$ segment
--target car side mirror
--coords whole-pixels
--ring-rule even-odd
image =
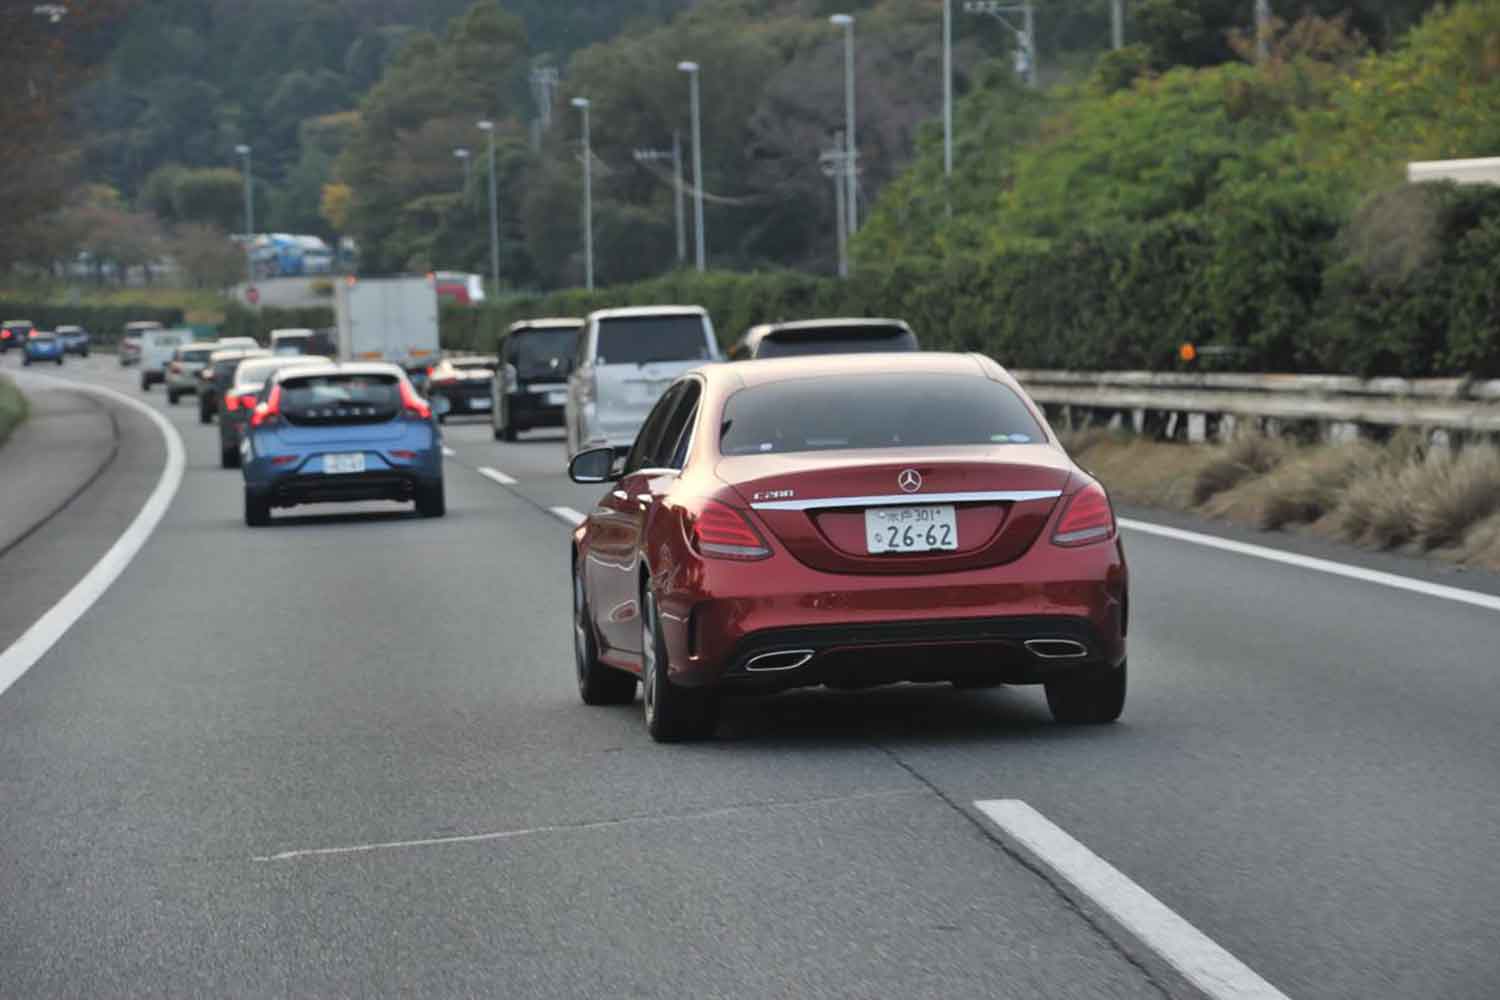
[[[569,464],[569,475],[574,482],[582,484],[598,484],[617,481],[621,476],[615,470],[615,457],[614,448],[602,447],[581,451],[573,457]]]

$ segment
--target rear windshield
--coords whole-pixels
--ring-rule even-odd
[[[401,409],[399,380],[393,375],[341,373],[288,379],[281,382],[281,411],[289,420],[299,423],[356,423],[391,418]]]
[[[747,388],[732,395],[726,404],[721,429],[721,452],[726,455],[799,452],[830,450],[1017,444],[1046,441],[1045,433],[1017,394],[1007,387],[980,376],[928,374],[880,374],[798,379]]]
[[[209,360],[212,353],[212,349],[194,349],[190,350],[179,350],[179,360],[195,363],[205,363]]]
[[[573,328],[519,331],[511,335],[508,353],[512,358],[519,377],[525,378],[543,375],[565,374],[572,368],[572,359],[575,353],[578,330]]]
[[[702,318],[697,315],[624,317],[600,321],[595,364],[630,364],[641,365],[654,362],[711,360],[712,356]]]
[[[914,335],[902,329],[883,326],[851,326],[807,331],[791,331],[768,334],[756,348],[755,358],[767,358],[821,354],[876,352],[904,352],[918,350],[918,345]]]

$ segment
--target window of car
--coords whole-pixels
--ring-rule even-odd
[[[908,330],[887,325],[851,325],[846,326],[824,327],[813,330],[772,331],[760,341],[755,354],[756,359],[821,354],[890,352],[905,352],[918,350],[917,338]]]
[[[580,332],[574,328],[541,328],[519,331],[510,336],[506,349],[506,360],[515,366],[518,378],[567,374],[575,354]]]
[[[1020,397],[1008,387],[981,376],[904,373],[836,376],[796,379],[748,387],[735,393],[726,403],[720,429],[720,449],[726,455],[801,452],[826,450],[1020,444],[1046,441],[1045,432]]]
[[[695,314],[607,318],[599,321],[595,359],[597,364],[624,364],[641,365],[653,362],[712,360],[713,356],[702,317]]]
[[[401,410],[399,378],[393,374],[340,372],[316,375],[286,377],[280,382],[281,392],[280,409],[288,420],[297,423],[344,423],[388,419]]]
[[[677,382],[666,391],[648,415],[625,462],[624,473],[629,474],[646,469],[681,468],[683,461],[677,457],[686,453],[685,437],[695,415],[702,388],[696,379],[688,378]]]
[[[685,390],[673,409],[663,431],[657,451],[657,467],[681,470],[685,465],[701,400],[702,386],[696,379],[688,379],[683,384]]]
[[[181,361],[198,364],[206,363],[210,358],[213,352],[212,348],[203,348],[199,349],[179,349],[176,353],[176,358]]]

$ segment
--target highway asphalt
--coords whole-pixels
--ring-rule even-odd
[[[238,474],[218,469],[214,430],[150,394],[184,438],[189,468],[165,520],[122,576],[45,657],[0,697],[0,996],[335,995],[966,997],[1160,997],[1171,986],[996,837],[975,800],[1021,798],[1293,998],[1494,997],[1500,978],[1500,690],[1497,613],[1143,534],[1126,535],[1133,581],[1132,692],[1122,723],[1097,730],[1055,727],[1034,688],[975,694],[913,687],[858,693],[810,692],[732,704],[713,744],[654,746],[633,708],[591,709],[578,704],[571,674],[564,507],[587,512],[596,492],[566,482],[558,434],[496,444],[485,423],[449,423],[448,518],[428,522],[392,505],[300,509],[255,532],[242,524]],[[87,556],[149,491],[163,459],[148,422],[120,407],[121,451],[106,477],[0,562],[0,605],[31,609],[0,620],[0,647],[87,568]],[[141,394],[112,359],[88,359],[58,373]]]

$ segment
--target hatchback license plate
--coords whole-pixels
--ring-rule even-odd
[[[492,404],[490,397],[470,397],[468,401],[469,408],[473,410],[489,410]]]
[[[567,391],[553,391],[546,394],[546,405],[553,406],[561,406],[566,404],[567,398]]]
[[[363,473],[366,468],[365,454],[361,453],[349,453],[345,454],[328,454],[323,457],[323,471],[327,474],[352,474]]]
[[[865,511],[865,522],[868,552],[872,554],[955,551],[958,547],[955,507],[949,505],[925,505],[927,506],[870,508]]]

